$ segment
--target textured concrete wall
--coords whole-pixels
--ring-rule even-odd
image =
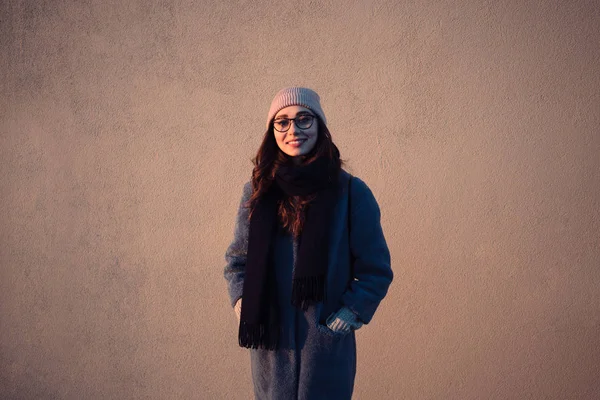
[[[384,228],[391,248],[395,280],[372,323],[357,332],[359,365],[355,392],[358,399],[592,399],[600,398],[600,8],[596,1],[340,1],[280,2],[257,1],[0,1],[0,397],[6,399],[251,399],[251,383],[248,352],[237,345],[235,317],[227,301],[223,254],[233,235],[234,215],[258,145],[271,98],[280,87],[299,83],[320,92],[330,128],[350,171],[369,183],[381,205]]]

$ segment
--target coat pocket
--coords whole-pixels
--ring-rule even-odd
[[[348,335],[353,331],[351,330],[345,333],[333,331],[327,326],[319,322],[316,324],[317,330],[317,331],[328,336],[336,338],[340,338]]]

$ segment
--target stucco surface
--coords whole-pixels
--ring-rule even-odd
[[[391,250],[395,281],[372,322],[359,330],[356,399],[600,399],[600,8],[596,1],[338,1],[280,2],[256,1],[0,1],[0,399],[249,399],[252,391],[248,351],[237,346],[236,319],[228,303],[223,273],[224,253],[233,235],[235,212],[262,136],[270,99],[279,88],[299,83],[319,91],[332,134],[350,171],[369,184],[381,205],[383,226]]]

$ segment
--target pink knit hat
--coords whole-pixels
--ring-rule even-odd
[[[298,87],[286,87],[288,88],[281,89],[275,96],[271,104],[268,115],[266,127],[268,129],[271,122],[275,115],[283,108],[293,105],[299,105],[309,109],[319,116],[324,123],[326,123],[325,116],[320,104],[320,97],[316,92],[308,88]]]

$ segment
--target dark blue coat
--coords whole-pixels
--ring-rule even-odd
[[[276,351],[250,349],[252,375],[256,399],[264,400],[295,399],[309,400],[326,399],[351,399],[356,371],[356,344],[354,331],[344,334],[335,333],[326,326],[325,321],[330,314],[345,305],[355,313],[365,325],[370,322],[379,304],[386,294],[393,277],[390,265],[390,254],[381,228],[379,206],[369,187],[359,178],[351,176],[343,169],[340,175],[339,198],[334,209],[333,226],[331,232],[327,284],[327,300],[303,312],[291,305],[291,287],[297,244],[290,234],[280,228],[274,235],[275,244],[273,253],[278,287],[280,318],[286,333],[282,348]],[[249,182],[245,184],[236,223],[234,239],[228,248],[225,257],[227,263],[224,274],[228,287],[232,308],[242,294],[249,228],[248,217],[249,210],[241,206],[250,198],[252,190]],[[351,177],[351,213],[348,219],[348,181]]]

